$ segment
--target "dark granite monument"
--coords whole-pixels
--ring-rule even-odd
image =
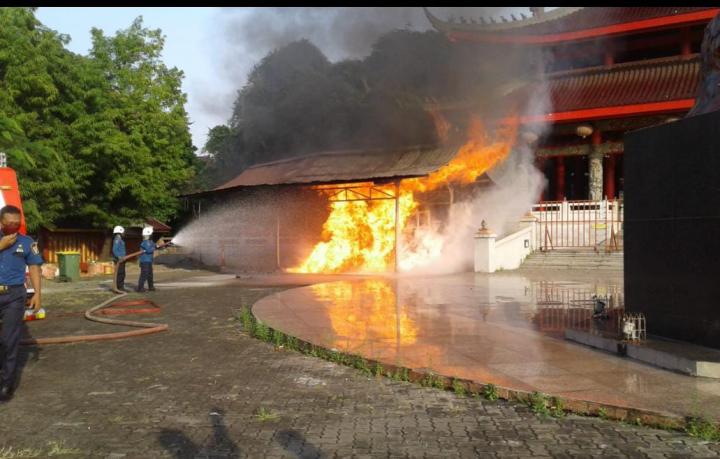
[[[629,133],[625,140],[625,301],[628,312],[643,312],[647,319],[648,333],[720,349],[720,86],[720,20],[718,15],[707,27],[702,47],[702,74],[696,102],[688,117],[674,122]]]

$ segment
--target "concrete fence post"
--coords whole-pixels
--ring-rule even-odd
[[[475,235],[475,245],[474,268],[475,272],[491,273],[495,271],[495,243],[497,235],[487,228],[484,219],[481,227]]]
[[[520,219],[521,227],[522,228],[529,226],[531,227],[530,244],[530,250],[534,252],[537,248],[536,246],[538,234],[538,227],[537,223],[538,219],[533,215],[531,211],[529,211]]]

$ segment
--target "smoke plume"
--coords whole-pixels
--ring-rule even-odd
[[[333,62],[348,59],[360,59],[370,54],[374,42],[383,34],[396,29],[424,31],[432,28],[421,7],[265,7],[261,8],[222,8],[216,18],[217,26],[215,39],[223,53],[220,57],[218,71],[228,83],[229,91],[218,93],[218,88],[206,88],[202,108],[209,113],[229,117],[232,109],[232,102],[237,91],[243,87],[252,68],[269,52],[298,40],[307,39],[314,44]],[[528,8],[508,7],[431,7],[429,11],[441,18],[497,18],[501,15],[528,13]],[[221,105],[216,100],[226,100]]]

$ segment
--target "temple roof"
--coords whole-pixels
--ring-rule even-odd
[[[592,109],[618,108],[616,116],[625,114],[622,107],[662,103],[666,110],[672,111],[673,107],[679,110],[691,107],[696,94],[699,79],[700,61],[699,55],[692,55],[688,57],[671,57],[566,71],[547,75],[547,85],[543,87],[543,83],[533,83],[514,92],[511,97],[527,98],[530,92],[546,89],[552,108],[552,113],[531,113],[530,116],[543,116],[548,120],[560,121],[556,114],[567,112],[575,112]]]
[[[313,184],[360,181],[367,181],[398,178],[419,177],[435,171],[451,161],[457,152],[457,145],[440,148],[433,146],[417,146],[399,149],[329,151],[306,156],[296,157],[252,166],[233,179],[211,191],[218,191],[240,187],[266,185]]]
[[[426,16],[436,30],[446,33],[451,39],[499,42],[550,43],[649,30],[707,22],[720,10],[716,7],[663,7],[563,7],[529,18],[499,22],[469,22],[463,19],[463,22],[452,22],[440,19],[425,8]]]

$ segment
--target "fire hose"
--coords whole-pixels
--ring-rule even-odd
[[[153,303],[147,300],[127,301],[120,304],[114,302],[118,299],[124,297],[128,293],[117,290],[117,279],[118,265],[142,253],[140,250],[127,256],[114,267],[112,291],[119,294],[85,311],[84,316],[87,320],[113,325],[118,325],[139,328],[138,330],[88,335],[74,335],[46,338],[33,338],[21,340],[20,345],[64,344],[71,343],[97,341],[119,339],[152,334],[164,331],[169,328],[168,324],[159,324],[99,317],[93,313],[115,306],[128,306]],[[145,308],[147,309],[123,310],[106,310],[115,314],[132,313],[155,312],[156,308]],[[163,245],[163,247],[170,247],[175,244],[171,242]]]
[[[111,298],[85,311],[84,315],[86,319],[97,322],[113,325],[119,325],[139,328],[138,330],[88,335],[74,335],[46,338],[37,338],[25,339],[20,342],[24,345],[64,344],[70,343],[119,339],[156,333],[164,331],[168,329],[168,324],[160,324],[99,317],[93,314],[102,310],[111,307],[116,300],[121,297],[128,294],[124,292],[122,295]],[[147,304],[151,302],[145,300],[141,300],[133,302],[124,302],[121,306],[130,306],[134,304]],[[134,312],[149,312],[144,310],[137,310]]]

